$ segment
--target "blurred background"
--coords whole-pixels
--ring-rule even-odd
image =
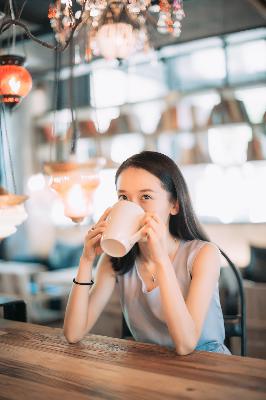
[[[62,53],[43,46],[27,36],[22,26],[7,26],[0,38],[1,55],[15,54],[26,58],[25,66],[32,77],[32,87],[28,95],[13,107],[2,99],[1,120],[0,183],[8,192],[28,195],[25,205],[27,218],[13,235],[6,235],[0,242],[0,294],[22,297],[27,301],[29,321],[61,327],[66,301],[82,249],[82,243],[89,226],[96,221],[105,209],[116,201],[114,174],[118,165],[129,156],[144,149],[160,151],[173,159],[180,167],[187,181],[195,210],[211,239],[227,253],[242,273],[247,301],[248,335],[248,355],[266,358],[266,320],[265,316],[266,274],[266,32],[265,24],[266,9],[264,0],[188,0],[183,2],[185,18],[179,13],[171,26],[167,19],[167,6],[179,3],[151,2],[150,17],[141,22],[140,36],[133,40],[130,32],[125,46],[115,32],[102,29],[109,21],[102,23],[101,32],[97,21],[93,22],[98,32],[89,27],[85,33],[77,29],[72,42]],[[74,159],[78,166],[94,159],[93,176],[97,178],[85,217],[78,222],[64,215],[63,202],[50,187],[56,180],[56,176],[44,170],[44,165],[55,161],[64,163]],[[11,1],[0,0],[0,24],[12,15],[19,19],[37,39],[55,46],[59,39],[63,45],[67,39],[58,27],[59,7],[67,7],[68,1],[56,2],[52,5],[46,0]],[[112,300],[94,328],[94,332],[117,337],[121,336],[121,314],[118,295],[114,293]],[[236,296],[237,285],[223,260],[221,284],[229,313]],[[83,1],[73,2],[75,12],[79,11]],[[97,13],[97,6],[89,11],[91,16]],[[75,198],[73,202],[81,208],[81,203]],[[136,8],[138,2],[130,2]]]

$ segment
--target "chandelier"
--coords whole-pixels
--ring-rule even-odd
[[[86,40],[86,57],[89,61],[93,56],[97,56],[101,55],[107,59],[122,58],[127,58],[132,54],[140,50],[147,50],[150,46],[150,26],[158,32],[162,34],[169,34],[175,37],[179,37],[181,33],[181,21],[185,15],[183,9],[183,0],[77,0],[74,6],[72,0],[57,0],[49,9],[48,15],[57,40],[63,48],[67,44],[74,28],[76,28],[78,20],[80,23],[78,29],[85,28]]]

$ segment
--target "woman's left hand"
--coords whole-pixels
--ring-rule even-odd
[[[148,249],[148,256],[150,261],[154,263],[160,262],[164,260],[168,257],[167,235],[168,231],[167,227],[156,214],[147,211],[142,221],[142,239],[146,242]]]

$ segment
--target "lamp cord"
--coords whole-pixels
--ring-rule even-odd
[[[15,53],[16,37],[16,26],[14,23],[12,26],[12,51],[13,55]],[[14,11],[13,2],[12,0],[9,0],[9,4],[11,16],[12,21],[13,20],[15,20],[15,15]]]
[[[1,110],[0,129],[1,143],[0,143],[3,156],[3,165],[4,175],[6,182],[7,188],[8,190],[8,178],[6,169],[4,168],[5,152],[5,147],[8,147],[7,148],[8,156],[8,160],[10,168],[12,182],[13,188],[15,195],[17,192],[13,164],[11,155],[11,151],[10,144],[7,132],[6,116],[5,112],[5,108],[3,104],[1,102]],[[4,137],[5,135],[6,146],[5,145],[4,141]],[[2,126],[2,122],[3,120],[3,124]]]
[[[55,141],[56,137],[55,126],[56,128],[56,119],[59,102],[58,96],[59,94],[60,71],[61,69],[61,53],[58,51],[55,52],[54,63],[54,73],[53,102],[53,106],[52,104],[53,109],[53,113],[52,134],[52,138],[50,143],[50,147],[49,151],[50,161],[52,161],[52,153],[53,145],[56,145]]]
[[[69,51],[69,65],[70,69],[69,84],[69,105],[71,113],[72,136],[71,141],[70,155],[76,154],[77,141],[79,136],[78,132],[76,116],[75,100],[74,79],[74,63],[75,61],[74,56],[75,58],[74,49],[74,42],[73,37],[70,42]]]

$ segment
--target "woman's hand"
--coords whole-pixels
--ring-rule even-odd
[[[94,260],[95,256],[99,255],[103,252],[100,246],[100,240],[103,232],[105,231],[107,223],[106,220],[111,210],[111,208],[107,208],[96,224],[91,227],[87,234],[85,238],[83,250],[82,257],[88,261],[92,262]]]
[[[148,212],[147,211],[142,221],[142,239],[146,242],[148,250],[148,256],[151,262],[156,263],[160,261],[165,260],[168,255],[167,236],[168,229],[164,223],[160,219],[156,214]]]

